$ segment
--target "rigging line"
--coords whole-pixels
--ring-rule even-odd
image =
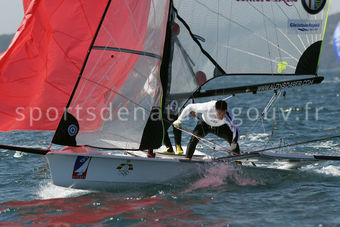
[[[302,18],[299,11],[295,5],[293,5],[293,6],[296,11],[298,15],[300,20],[302,20]],[[311,44],[309,40],[309,38],[307,34],[305,35],[307,42],[308,46],[312,45]],[[300,35],[297,36],[300,38]],[[309,17],[309,14],[308,15]]]
[[[261,123],[263,130],[264,134],[266,135],[267,134],[264,124],[264,118],[261,119]],[[264,145],[265,149],[266,148],[270,142],[271,136],[271,135],[268,136],[268,140]]]
[[[229,152],[231,151],[222,146],[205,138],[198,136],[191,132],[187,129],[182,127],[177,127],[175,128],[189,135],[193,136],[199,140],[205,145],[209,148],[215,151],[220,152]],[[162,120],[171,124],[169,125],[172,125],[172,121],[165,119]],[[222,150],[218,150],[213,147],[213,146],[220,147],[221,149]],[[175,127],[174,125],[173,127]],[[212,145],[209,145],[210,144]]]
[[[271,9],[274,20],[275,32],[276,36],[276,40],[278,47],[278,51],[280,60],[282,63],[282,57],[279,44],[278,34],[277,29],[278,27],[275,21],[274,11],[273,6],[273,2],[271,2],[270,5],[271,5]]]
[[[193,60],[192,60],[187,52],[184,48],[183,46],[177,37],[175,37],[173,41],[176,45],[177,44],[179,49],[182,54],[185,61],[193,77],[194,78],[195,78],[195,74],[194,71],[193,66],[195,66],[195,64]]]
[[[84,71],[88,61],[91,51],[92,48],[98,35],[103,22],[108,11],[109,7],[111,3],[111,0],[108,0],[108,2],[101,18],[99,23],[95,34],[92,40],[89,48],[85,59],[79,74],[78,78],[76,82],[73,90],[71,94],[68,102],[66,106],[65,110],[66,112],[69,107],[76,92],[78,86],[82,77]]]
[[[265,18],[264,10],[263,5],[261,5],[262,7],[263,14],[262,12],[263,18],[264,27],[265,29],[266,39],[268,39],[268,35],[267,26]],[[269,44],[267,41],[268,55],[270,59],[272,59],[271,55],[270,46],[269,48]],[[274,74],[273,69],[273,65],[272,63],[274,62],[270,61],[271,69],[271,73]],[[250,4],[249,1],[248,3]]]
[[[242,53],[252,56],[268,61],[275,63],[280,63],[279,61],[265,57],[249,51],[242,50],[238,48],[224,45],[225,48],[229,48]],[[286,66],[295,70],[295,67],[288,64]]]
[[[106,76],[109,72],[114,67],[115,63],[111,64],[110,66],[99,80],[100,81],[95,82],[96,86],[92,88],[92,89],[88,94],[87,98],[84,100],[82,104],[80,104],[81,106],[85,104],[90,98],[91,100],[91,95],[94,93],[98,86],[100,87],[101,86],[101,82],[106,78],[106,79],[111,80]],[[82,79],[86,82],[87,81],[93,81],[92,79],[88,78],[84,78]],[[116,62],[119,60],[117,59],[114,61]],[[82,87],[85,88],[85,85]],[[79,95],[78,97],[80,97]]]
[[[87,77],[90,78],[91,78],[91,77],[94,73],[101,59],[103,58],[105,51],[102,51],[101,55],[98,57],[93,67],[89,73]],[[84,84],[82,84],[82,85],[79,89],[79,94],[81,94],[85,88],[87,83],[87,81],[86,79]],[[80,96],[78,95],[79,96],[75,97],[74,103],[78,103],[77,102]],[[116,58],[113,64],[114,64],[118,61],[119,57],[117,58]],[[108,40],[106,46],[108,46],[111,40]],[[90,98],[91,93],[94,91],[92,91],[89,95]],[[91,50],[93,49],[95,48],[91,48]],[[106,79],[110,80],[109,78]],[[92,89],[94,90],[96,88]],[[86,102],[86,101],[87,100],[83,101]],[[105,27],[104,25],[103,28]]]
[[[246,140],[247,138],[253,130],[259,121],[259,120],[263,119],[264,116],[266,112],[268,112],[269,109],[272,105],[277,99],[281,94],[281,88],[280,91],[277,93],[276,91],[274,94],[267,104],[266,106],[259,117],[258,118],[254,124],[246,134],[243,140]]]
[[[308,42],[308,46],[312,45],[311,44],[308,34],[306,33],[305,35]],[[310,17],[309,12],[307,15],[308,15],[308,20]]]
[[[233,95],[231,95],[227,97],[221,100],[225,101],[235,96]]]
[[[309,34],[310,38],[311,38],[311,42],[314,43],[314,35],[313,34]],[[310,17],[307,19],[311,20]],[[313,15],[312,17],[314,17]]]
[[[299,34],[298,37],[303,46],[304,49],[306,49],[306,47],[303,41],[302,40],[301,36]]]
[[[324,11],[322,11],[322,13],[320,17],[321,19],[325,17],[324,15]],[[324,23],[322,23],[325,27],[326,25],[327,19],[326,21],[325,19]],[[323,29],[322,28],[321,39],[322,40],[323,40],[323,36],[322,38],[323,33]],[[317,34],[316,35],[316,39],[318,39]],[[327,15],[327,14],[326,13],[326,15]]]
[[[209,140],[202,137],[198,136],[186,129],[182,127],[177,127],[179,128],[175,127],[178,129],[181,131],[182,131],[192,136],[193,136],[199,140],[203,142],[206,142],[205,146],[206,145],[210,148],[215,151],[224,152],[230,153],[230,150],[229,150],[222,146]],[[217,150],[213,147],[207,145],[210,144],[220,148],[222,150]]]
[[[285,13],[279,4],[276,4],[276,5],[280,10],[286,17],[288,19],[289,19],[288,15]],[[303,41],[304,40],[302,40],[300,35],[298,35],[298,37],[300,41],[304,47],[305,50],[306,48],[306,47]],[[299,16],[301,20],[301,16],[299,15]],[[298,15],[299,13],[298,11]]]
[[[102,52],[100,57],[97,60],[95,65],[91,71],[90,75],[94,73],[94,72],[105,51],[108,47],[108,44],[112,41],[116,44],[115,40],[114,39],[110,33],[107,30],[105,26],[103,26],[103,29],[110,37],[107,44],[104,48]],[[99,82],[103,80],[105,78],[111,81],[111,79],[106,76],[113,67],[118,60],[122,57],[120,54],[106,71],[102,78],[101,78]],[[84,102],[85,103],[96,88],[97,87],[94,87],[88,97]],[[84,78],[84,80],[93,82],[94,81],[89,78]],[[126,64],[127,62],[127,60],[123,54],[123,59],[125,60]],[[86,81],[82,87],[82,91],[85,87]],[[98,49],[96,46],[91,49]],[[96,83],[96,84],[100,86],[100,84]],[[148,56],[144,54],[143,54],[141,55]],[[120,50],[120,48],[116,48],[119,50]],[[132,100],[128,99],[126,100],[130,100],[130,101]],[[102,48],[98,48],[100,49],[102,49]],[[117,93],[118,95],[118,92]]]
[[[128,10],[130,14],[130,18],[132,18],[132,20],[131,20],[133,24],[134,28],[140,42],[142,39],[142,38],[138,31],[137,27],[135,22],[134,15],[132,12],[131,7],[130,9],[128,2],[127,4],[127,0],[123,1],[125,2],[125,5]],[[150,9],[151,5],[150,7],[149,5],[149,11]],[[137,1],[140,2],[142,1]]]
[[[110,43],[112,39],[112,42],[117,46],[119,46],[115,39],[112,37],[111,33],[107,30],[105,26],[103,26],[104,31],[106,32],[109,37],[110,35],[110,41],[109,39]],[[116,61],[120,60],[118,59],[122,57],[123,57],[123,61],[125,61],[127,65],[128,64],[128,60],[124,54],[123,56],[120,52],[120,55],[119,55],[117,60],[113,63],[112,64],[107,72],[109,72],[109,70],[111,70]],[[138,86],[136,80],[136,78],[132,77],[131,77],[136,87],[136,91],[138,92],[139,91]],[[132,69],[132,71],[137,72],[137,75],[141,76],[145,76],[141,73],[138,73],[135,68],[134,66]],[[113,81],[109,78],[106,78],[110,81]],[[149,82],[149,79],[150,78],[146,77],[148,80]],[[110,97],[111,99],[111,96],[114,94],[111,94]],[[149,66],[148,67],[147,65],[148,69],[150,69]],[[105,75],[107,74],[106,72]]]
[[[197,44],[201,51],[214,65],[218,70],[224,74],[226,74],[226,72],[224,70],[215,60],[203,47],[199,41],[192,32],[190,27],[186,22],[178,13],[177,9],[174,7],[173,7],[175,14],[176,12],[177,17],[183,24],[185,28],[186,28],[194,42]]]
[[[126,59],[125,55],[120,54],[123,52],[127,52],[128,49],[123,49],[119,47],[119,45],[112,35],[107,29],[104,25],[103,28],[103,29],[110,38],[109,41],[110,42],[112,41],[115,45],[118,50],[119,54],[120,52],[119,59],[122,55],[126,63],[127,65],[128,63],[128,59]],[[145,53],[147,52],[139,54],[142,56],[147,56],[156,58],[160,60],[162,60],[162,57],[153,53]],[[148,67],[147,65],[148,69],[150,69],[149,65]],[[153,56],[148,56],[151,54]],[[115,64],[115,61],[114,63],[111,64]],[[106,79],[110,80],[109,78]],[[105,47],[108,48],[108,46]],[[96,47],[97,49],[97,46]],[[134,68],[133,69],[134,71]]]
[[[229,47],[230,42],[231,26],[231,21],[229,21],[228,31],[227,38],[227,44]],[[229,49],[227,49],[226,58],[226,66],[228,70],[228,65],[229,61],[228,63],[229,53]],[[230,9],[229,14],[231,17],[232,15],[232,11],[233,1],[231,1]]]
[[[313,40],[315,39],[316,40],[315,43],[318,39],[318,34],[316,33],[312,34],[311,34],[313,38]],[[315,14],[314,16],[314,20],[317,20],[317,18]],[[321,17],[322,19],[322,15],[321,13]],[[323,14],[323,11],[322,12]],[[314,43],[315,42],[313,42],[313,43]]]
[[[320,40],[322,41],[323,40],[322,38],[322,34],[323,30],[321,26],[320,32],[321,30],[321,34],[318,34],[316,31],[314,34],[310,34],[313,36],[313,41],[315,38],[315,42],[316,42]],[[324,22],[323,21],[322,19],[324,18],[324,12],[323,10],[320,16],[320,19],[318,19],[322,21],[320,22]],[[314,15],[315,22],[316,21],[318,20],[317,16],[318,15]],[[322,24],[319,26],[324,25],[324,23],[320,23]]]
[[[277,29],[289,42],[301,55],[302,53],[301,51],[294,43],[281,29],[277,28]],[[249,2],[246,2],[250,5],[259,13],[261,14],[269,20],[267,21],[269,21],[275,25],[275,24],[272,20],[271,18],[270,18],[266,15],[260,11],[253,5]],[[263,4],[262,7],[263,9]]]
[[[110,42],[112,39],[112,41],[116,46],[120,46],[119,45],[116,40],[115,40],[111,34],[106,28],[104,25],[103,28],[104,30],[110,38]],[[123,56],[124,61],[125,59],[126,64],[128,64],[128,60],[125,55],[121,55],[120,53],[119,57]],[[132,78],[135,84],[137,84],[136,80],[133,76]],[[146,66],[149,72],[150,70],[151,72],[150,67],[149,65]],[[131,69],[135,71],[135,68],[134,67]],[[141,74],[137,74],[141,76],[143,75]],[[137,88],[136,90],[138,90]]]
[[[124,99],[129,101],[137,106],[138,106],[142,108],[150,113],[151,113],[151,111],[147,109],[147,108],[143,106],[138,103],[137,103],[120,93],[116,91],[112,88],[110,88],[106,86],[102,85],[104,84],[99,84],[99,83],[90,79],[86,79],[88,78],[84,79],[86,80],[93,83],[98,85],[99,86],[108,90],[114,93],[115,93],[120,96]]]
[[[281,146],[274,147],[258,150],[251,151],[247,154],[254,154],[262,152],[271,150],[284,148],[307,144],[310,143],[319,142],[321,141],[333,139],[340,138],[340,135],[336,135],[336,136],[325,137],[325,138],[311,140],[299,142],[297,143],[289,144]]]
[[[246,30],[252,34],[269,43],[276,48],[277,47],[274,43],[269,40],[266,40],[266,38],[259,34],[249,29],[248,27],[244,26],[237,22],[223,15],[220,15],[220,16],[228,21],[232,22],[233,23]],[[297,62],[298,62],[298,59],[297,59],[291,54],[285,50],[281,48],[280,48],[282,52],[283,52],[289,56]],[[197,2],[207,9],[207,10],[211,11],[211,12],[216,14],[217,12],[209,8],[209,7],[202,3],[196,0],[196,2]],[[283,33],[282,33],[283,35],[285,34]]]
[[[130,50],[118,48],[108,48],[108,45],[111,40],[114,42],[115,42],[111,34],[107,30],[105,26],[103,26],[104,31],[110,36],[110,40],[108,40],[108,44],[105,46],[105,50],[107,49],[114,50],[122,52],[128,52],[129,50],[129,53],[138,54],[151,57],[155,57],[161,59],[161,57],[157,55],[151,53],[151,55],[148,53],[140,51],[137,52],[137,51]],[[138,29],[136,28],[136,24],[134,20],[132,20],[134,28],[139,39],[140,41],[142,38],[138,32]],[[126,1],[125,0],[125,4],[131,16],[132,19],[133,17],[133,15],[131,10]],[[101,56],[97,61],[96,64],[93,68],[91,74],[93,73],[100,59],[102,58],[103,54],[103,52]],[[105,76],[106,76],[110,69],[113,67],[114,63],[111,66],[104,75]],[[103,49],[100,47],[94,47],[91,49]],[[95,89],[94,87],[92,91],[96,90]],[[125,57],[123,58],[127,61],[125,58]],[[106,79],[110,80],[109,78]],[[83,89],[85,86],[84,84]],[[116,59],[115,63],[117,61]],[[104,79],[104,78],[105,77],[101,78]]]
[[[216,49],[217,53],[216,55],[218,60],[219,58],[219,47],[218,49],[219,43],[219,17],[217,14],[217,30],[216,28],[217,32],[216,30],[217,36]],[[217,6],[218,12],[219,14],[220,6],[220,0],[218,0],[217,2],[218,8]]]

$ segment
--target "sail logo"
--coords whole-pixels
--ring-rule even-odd
[[[170,104],[170,110],[174,112],[178,110],[178,104],[177,100],[172,100]]]
[[[118,168],[116,168],[121,175],[124,176],[128,175],[130,172],[131,171],[133,170],[133,165],[130,160],[127,160],[126,163],[123,163],[118,166],[116,167]]]
[[[78,127],[74,124],[72,124],[68,126],[68,132],[69,136],[74,136],[77,134],[78,130]]]
[[[312,14],[316,14],[320,12],[324,7],[326,3],[327,0],[302,0],[302,4],[304,8],[308,13]]]
[[[282,83],[276,83],[260,86],[259,86],[257,91],[262,91],[275,90],[288,88],[299,87],[303,86],[312,85],[313,83],[313,79],[305,79],[307,80],[293,81],[289,81]]]
[[[86,177],[88,169],[91,159],[91,157],[85,156],[77,156],[77,158],[75,162],[74,168],[73,170],[72,179],[86,179]]]
[[[282,71],[286,70],[288,63],[285,61],[281,61],[283,62],[278,62],[277,65],[277,71],[278,73],[282,73]]]
[[[292,20],[288,20],[288,27],[289,33],[298,34],[321,34],[322,32],[322,21],[320,20],[302,20],[300,19],[294,20],[290,19]]]
[[[299,0],[235,0],[238,2],[274,2],[281,3],[281,2],[286,4],[288,6],[293,6],[292,2],[293,3],[295,3]]]

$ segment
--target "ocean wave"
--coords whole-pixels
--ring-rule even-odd
[[[91,191],[86,190],[82,190],[69,188],[62,187],[54,185],[51,181],[45,181],[41,183],[39,189],[36,194],[37,198],[38,199],[42,199],[44,200],[48,199],[63,198],[76,197],[90,193]]]
[[[309,147],[317,149],[333,149],[339,145],[336,143],[333,142],[335,141],[324,141],[326,142],[321,142],[317,144],[316,143],[308,144],[304,145],[307,147]]]
[[[312,172],[324,175],[331,176],[340,176],[340,166],[334,165],[335,164],[329,165],[330,162],[326,162],[328,163],[316,163],[308,165],[305,166],[300,169],[303,171],[308,172]]]
[[[242,140],[245,140],[246,139],[250,141],[255,141],[259,142],[264,141],[267,139],[270,134],[266,133],[251,133],[253,134],[249,134],[247,138],[245,137],[247,136],[243,135],[239,138]]]
[[[13,156],[15,158],[21,158],[24,154],[24,152],[16,151]]]
[[[326,77],[326,79],[322,82],[325,84],[330,83],[334,84],[335,83],[340,83],[340,77],[336,76],[332,77]]]
[[[236,184],[242,186],[253,186],[263,184],[251,178],[244,172],[239,168],[230,164],[224,163],[222,164],[214,165],[207,169],[202,178],[193,183],[189,188],[184,191],[189,192],[199,189],[206,188],[215,188],[220,186],[226,184],[226,182],[231,181]]]
[[[327,175],[334,176],[340,176],[340,166],[335,166],[331,165],[329,166],[323,167],[320,169],[315,170],[315,172]]]

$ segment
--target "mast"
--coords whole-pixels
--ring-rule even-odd
[[[79,125],[76,118],[69,113],[68,114],[68,109],[71,103],[83,74],[85,68],[92,50],[97,37],[103,22],[111,3],[111,0],[108,0],[108,1],[103,14],[100,21],[93,38],[89,48],[85,59],[81,69],[77,80],[68,102],[65,108],[64,116],[62,117],[60,121],[57,129],[53,137],[52,142],[53,143],[63,145],[68,145],[74,146],[78,145],[75,139],[76,136],[79,131]],[[64,132],[68,132],[67,134]]]

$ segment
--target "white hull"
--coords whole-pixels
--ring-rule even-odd
[[[83,189],[104,190],[112,190],[124,187],[130,187],[151,184],[169,184],[182,179],[186,179],[198,172],[198,169],[210,161],[190,161],[183,159],[152,158],[136,157],[129,155],[104,155],[97,152],[80,153],[62,152],[59,151],[55,152],[49,152],[46,156],[48,160],[54,185]]]
[[[172,184],[190,179],[199,173],[199,169],[213,163],[220,162],[226,162],[239,165],[246,167],[269,168],[276,169],[296,169],[311,162],[320,161],[312,155],[307,155],[295,153],[283,154],[272,152],[264,152],[260,154],[249,154],[225,157],[221,159],[214,159],[196,150],[193,160],[187,160],[184,156],[157,154],[155,158],[147,158],[145,152],[139,151],[120,153],[111,154],[96,151],[90,148],[79,147],[77,148],[67,148],[61,151],[49,152],[46,156],[48,160],[54,184],[59,186],[76,188],[81,189],[106,190],[112,190],[126,188],[131,189],[145,185],[156,184]]]

